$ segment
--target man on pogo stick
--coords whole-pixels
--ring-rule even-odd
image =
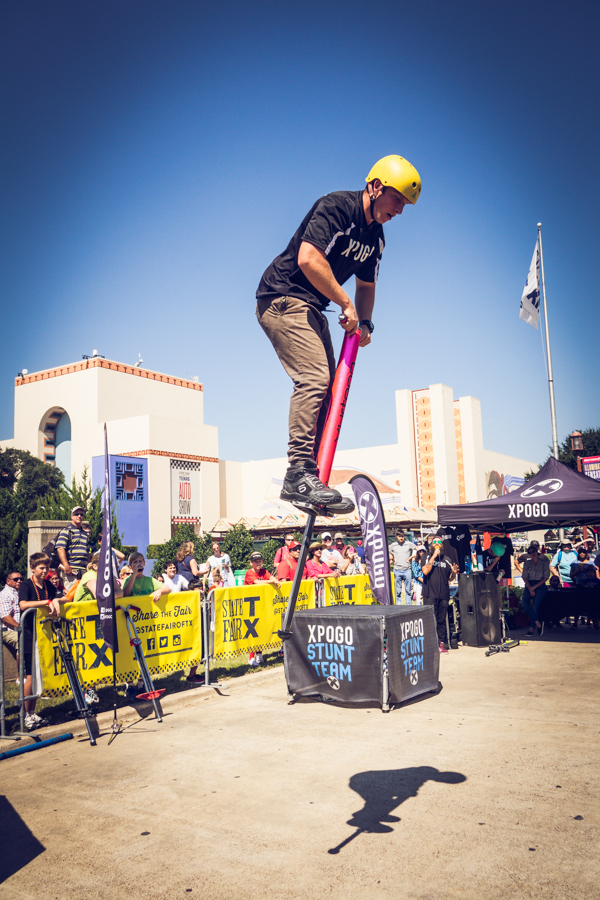
[[[415,204],[421,192],[420,175],[408,161],[396,154],[378,160],[366,177],[367,187],[361,191],[337,191],[321,197],[308,212],[285,251],[274,260],[264,273],[257,291],[257,317],[294,385],[290,406],[289,427],[288,467],[280,497],[302,508],[318,508],[321,513],[333,515],[352,511],[355,505],[318,478],[316,457],[326,417],[336,367],[328,323],[324,313],[331,301],[341,307],[341,326],[350,336],[361,329],[360,347],[369,345],[373,329],[372,316],[378,270],[385,242],[382,224],[401,214],[406,204]],[[353,275],[356,280],[354,303],[341,286]]]

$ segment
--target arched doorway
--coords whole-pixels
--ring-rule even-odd
[[[71,470],[71,421],[67,412],[62,407],[53,407],[41,419],[39,431],[39,457],[44,461],[61,469],[67,484],[71,482],[72,475]]]

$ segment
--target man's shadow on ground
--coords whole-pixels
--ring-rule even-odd
[[[365,806],[355,813],[347,823],[351,826],[357,828],[356,832],[327,852],[336,855],[340,850],[361,833],[386,833],[394,830],[387,823],[399,822],[400,818],[390,814],[408,798],[417,796],[419,789],[429,780],[449,784],[458,784],[466,781],[466,776],[457,772],[448,771],[442,772],[428,765],[410,768],[361,772],[351,777],[349,786],[365,800]]]

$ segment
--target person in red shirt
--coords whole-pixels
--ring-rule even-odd
[[[284,546],[279,548],[276,552],[274,559],[274,565],[278,566],[282,562],[288,558],[289,554],[289,549],[292,544],[295,543],[294,537],[292,533],[287,533],[284,538],[285,542]]]
[[[280,581],[263,567],[263,557],[257,550],[250,555],[251,568],[246,573],[244,583],[246,585],[251,585],[260,582],[273,584],[278,587],[280,586]]]
[[[293,541],[288,546],[288,553],[287,558],[280,562],[277,569],[277,578],[281,581],[293,581],[300,554],[301,546],[299,542]],[[308,578],[307,571],[305,565],[303,578]]]
[[[309,578],[319,580],[330,577],[339,577],[341,573],[338,569],[332,570],[329,565],[321,561],[321,556],[323,549],[323,544],[319,542],[310,545],[309,550],[309,559],[306,565],[306,570]]]

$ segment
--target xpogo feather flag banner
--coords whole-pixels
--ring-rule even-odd
[[[537,329],[538,325],[540,301],[539,274],[539,245],[537,241],[536,244],[527,279],[521,299],[520,318],[532,325]]]
[[[361,474],[355,476],[350,480],[360,518],[365,554],[365,561],[373,595],[379,604],[386,605],[392,605],[391,575],[385,521],[381,502],[377,489],[373,483],[367,476]]]
[[[111,538],[110,492],[109,485],[109,464],[106,422],[104,428],[104,443],[105,447],[104,458],[105,475],[104,484],[104,505],[102,535],[98,568],[96,594],[100,618],[100,623],[105,643],[116,653],[118,649],[115,624],[115,606],[113,572],[113,558]]]

